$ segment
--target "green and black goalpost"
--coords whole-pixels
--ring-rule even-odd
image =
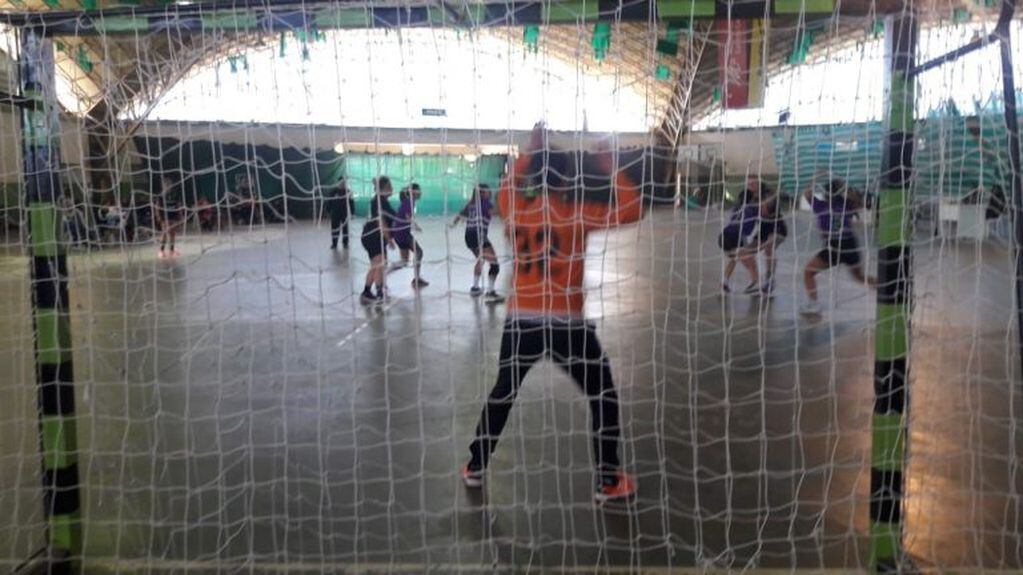
[[[81,550],[80,504],[71,341],[67,279],[67,262],[61,235],[62,224],[58,201],[62,193],[58,170],[60,135],[56,100],[54,55],[51,41],[30,30],[21,30],[19,73],[22,95],[23,182],[26,201],[30,250],[38,411],[42,460],[42,482],[47,529],[46,559],[50,573],[70,572],[71,563]]]
[[[873,410],[870,503],[870,569],[875,572],[895,572],[902,567],[902,510],[907,431],[910,314],[912,305],[911,262],[909,241],[911,220],[910,211],[913,146],[915,83],[913,72],[918,30],[912,9],[898,16],[889,16],[885,23],[886,134],[879,195],[879,217],[877,225],[878,259],[878,280],[875,343],[875,397]]]
[[[905,3],[903,13],[887,17],[885,24],[886,133],[879,194],[879,218],[877,224],[878,260],[877,316],[875,338],[875,398],[873,411],[870,504],[870,569],[874,572],[895,572],[905,570],[908,564],[903,547],[903,520],[905,485],[904,467],[907,461],[909,394],[909,363],[912,297],[910,241],[912,229],[911,195],[913,168],[916,76],[995,42],[1000,44],[1005,119],[1008,135],[1007,144],[1011,166],[1010,183],[1014,229],[1014,284],[1016,296],[1018,361],[1023,362],[1023,190],[1021,184],[1020,140],[1012,56],[1010,27],[1016,4],[1016,0],[1002,0],[998,23],[994,31],[946,54],[915,66],[918,28],[912,2]]]

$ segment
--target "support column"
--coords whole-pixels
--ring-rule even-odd
[[[886,17],[886,137],[880,182],[879,215],[877,226],[878,260],[878,281],[875,338],[875,397],[872,424],[872,444],[870,506],[870,570],[876,573],[896,572],[904,567],[902,516],[907,433],[910,320],[912,305],[911,260],[909,243],[912,163],[913,159],[915,80],[912,75],[918,31],[910,0],[907,13]]]
[[[1004,119],[1007,128],[1010,164],[1010,182],[1011,212],[1015,239],[1014,246],[1016,308],[1017,314],[1017,351],[1019,360],[1023,363],[1023,182],[1021,182],[1021,171],[1019,123],[1017,112],[1016,94],[1011,43],[1011,24],[1016,5],[1016,0],[1002,0],[999,22],[996,31],[1000,44],[1000,57],[1003,83]]]
[[[111,198],[106,196],[112,192],[118,202],[122,199],[117,196],[118,182],[115,181],[116,171],[116,153],[114,135],[115,114],[110,108],[107,102],[103,100],[90,110],[85,119],[87,128],[87,160],[88,176],[86,184],[92,190],[87,195],[90,204],[95,204]]]
[[[61,214],[56,203],[63,193],[58,173],[59,163],[60,130],[55,89],[55,69],[52,43],[31,29],[21,29],[21,53],[19,67],[22,95],[28,103],[22,114],[23,166],[31,257],[38,412],[42,461],[42,489],[48,526],[47,533],[49,573],[70,572],[74,558],[80,554],[81,532],[79,513],[80,506],[71,342],[65,245],[61,240]]]

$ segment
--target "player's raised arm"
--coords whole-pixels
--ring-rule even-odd
[[[542,152],[544,145],[546,128],[542,122],[534,125],[528,142],[520,149],[518,157],[510,164],[508,172],[502,181],[498,194],[497,202],[498,212],[503,219],[509,219],[512,202],[512,194],[521,186],[525,184],[524,178],[534,176],[529,172],[535,153]],[[506,228],[506,234],[510,231]]]

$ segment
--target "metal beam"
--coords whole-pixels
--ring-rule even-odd
[[[1016,93],[1011,42],[1011,22],[1016,6],[1016,0],[1003,0],[998,24],[995,32],[1000,42],[1000,56],[1002,72],[1004,109],[1004,119],[1007,128],[1011,174],[1010,179],[1012,203],[1011,215],[1014,227],[1015,240],[1013,245],[1015,268],[1015,287],[1017,314],[1017,348],[1018,360],[1023,364],[1023,185],[1021,168],[1019,122],[1017,112]]]
[[[968,54],[998,41],[999,37],[997,31],[989,35],[973,41],[967,44],[938,57],[916,66],[912,70],[912,75],[917,75],[928,70],[938,67],[956,60],[960,57]]]
[[[34,109],[35,107],[33,100],[18,95],[10,94],[6,92],[0,91],[0,105],[6,105],[17,108],[24,109]]]
[[[509,0],[505,2],[466,3],[457,6],[428,3],[409,5],[384,5],[369,3],[353,3],[336,0],[233,0],[159,6],[106,8],[93,11],[47,11],[1,14],[0,21],[14,26],[34,28],[44,36],[134,34],[171,29],[184,34],[215,30],[276,32],[284,30],[307,29],[437,26],[452,25],[453,10],[463,24],[470,27],[563,24],[603,21],[638,21],[710,19],[726,14],[734,18],[751,17],[761,18],[766,14],[795,18],[811,14],[830,16],[834,10],[834,0],[755,0],[742,4],[742,11],[727,2],[712,0],[648,0],[623,4],[620,0],[574,0],[559,2],[544,0]]]

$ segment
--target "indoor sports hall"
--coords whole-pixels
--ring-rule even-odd
[[[1022,28],[1014,0],[354,0],[0,0],[0,571],[14,573],[374,573],[1017,572],[1023,568],[1022,383],[1023,203],[1017,106],[1023,101]]]

